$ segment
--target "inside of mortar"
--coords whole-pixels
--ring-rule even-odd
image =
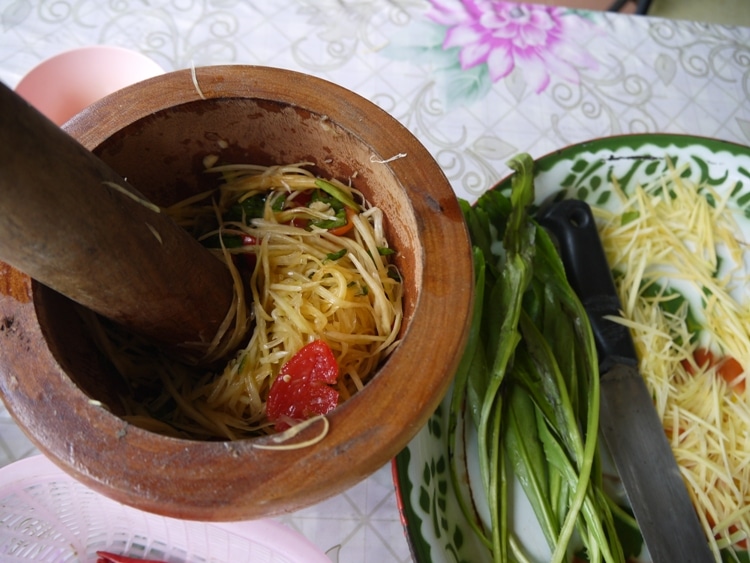
[[[403,335],[414,312],[421,283],[422,267],[417,221],[406,190],[383,160],[389,156],[376,154],[371,146],[326,116],[315,114],[300,108],[268,101],[244,98],[228,98],[197,101],[179,105],[138,120],[110,136],[92,151],[156,205],[165,206],[217,185],[217,177],[205,173],[204,157],[216,154],[222,162],[269,165],[308,162],[315,163],[309,169],[317,175],[352,183],[372,203],[385,211],[388,243],[396,252],[394,261],[404,280],[404,310]],[[34,297],[37,314],[51,352],[74,383],[91,399],[106,404],[115,415],[123,415],[118,396],[124,391],[114,369],[98,350],[75,310],[77,305],[35,282]]]

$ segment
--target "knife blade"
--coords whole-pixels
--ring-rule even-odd
[[[600,430],[618,472],[653,563],[693,562],[698,563],[715,561],[650,394],[639,369],[634,343],[627,327],[608,318],[620,315],[621,307],[591,209],[586,202],[578,200],[564,200],[541,207],[537,220],[555,239],[569,282],[581,301],[589,317],[596,341],[600,374]]]

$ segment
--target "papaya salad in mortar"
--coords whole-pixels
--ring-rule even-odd
[[[567,282],[563,265],[548,234],[535,222],[534,161],[525,153],[511,160],[511,190],[495,189],[483,194],[474,205],[461,202],[473,242],[477,293],[470,338],[455,380],[448,418],[447,448],[452,486],[468,524],[495,561],[536,561],[514,528],[513,486],[520,484],[539,527],[538,541],[546,544],[545,561],[642,561],[643,540],[598,435],[599,377],[595,343],[585,310]],[[630,328],[644,377],[716,561],[748,561],[747,544],[750,533],[750,404],[745,369],[750,363],[750,305],[747,294],[749,253],[730,200],[735,188],[692,184],[684,167],[676,168],[667,160],[667,171],[653,182],[624,189],[616,178],[610,178],[616,201],[591,205],[623,309],[616,321]],[[466,488],[468,456],[465,432],[476,432],[479,477]]]
[[[123,418],[131,424],[159,433],[193,439],[237,439],[273,433],[291,436],[303,426],[321,421],[320,440],[327,430],[326,414],[362,388],[380,364],[398,344],[402,320],[402,281],[386,238],[384,214],[353,187],[335,179],[317,177],[311,170],[313,163],[270,166],[247,164],[218,164],[216,156],[205,158],[206,172],[219,178],[217,187],[162,209],[220,258],[230,270],[234,280],[235,305],[208,353],[218,358],[236,350],[226,364],[211,370],[173,360],[139,338],[90,315],[89,320],[98,344],[120,374],[127,390],[122,396]]]

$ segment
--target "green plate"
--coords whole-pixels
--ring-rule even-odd
[[[745,240],[750,240],[750,148],[718,140],[666,134],[645,134],[605,138],[574,145],[537,159],[535,167],[537,204],[551,197],[584,199],[593,205],[612,208],[618,205],[618,199],[612,191],[610,179],[616,176],[624,190],[661,178],[668,169],[668,159],[678,168],[687,162],[690,171],[685,175],[698,184],[711,184],[720,194],[722,188],[733,186],[730,202]],[[427,424],[393,462],[393,473],[402,521],[416,563],[480,563],[491,560],[489,552],[475,536],[458,505],[449,476],[447,445],[447,422],[450,397],[446,397]],[[514,495],[514,526],[523,543],[541,563],[549,552],[530,508],[525,503],[520,488]],[[469,453],[463,457],[466,470],[464,485],[470,490],[469,483],[475,482],[478,467],[472,456],[475,436],[468,428],[465,446],[459,449]],[[479,514],[485,509],[486,499],[473,497]],[[509,190],[510,184],[507,177],[492,189]]]

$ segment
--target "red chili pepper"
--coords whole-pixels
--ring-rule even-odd
[[[281,369],[271,387],[266,405],[268,419],[274,422],[277,432],[289,428],[288,419],[303,420],[316,415],[326,414],[337,405],[339,392],[329,386],[337,381],[339,369],[336,360],[329,346],[323,340],[316,340],[300,349]]]
[[[141,559],[112,553],[103,551],[97,551],[96,554],[98,557],[97,563],[166,563],[165,561],[161,560]]]

